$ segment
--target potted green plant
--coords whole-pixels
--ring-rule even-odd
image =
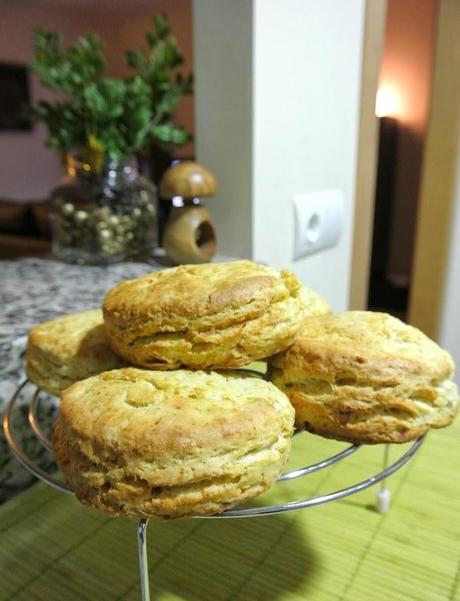
[[[32,66],[42,84],[57,93],[55,102],[40,101],[30,108],[32,119],[45,124],[48,130],[47,145],[61,154],[68,174],[52,192],[53,206],[52,216],[53,248],[56,255],[66,260],[84,263],[104,263],[138,255],[151,254],[157,242],[157,196],[155,186],[137,173],[135,156],[154,142],[165,149],[185,143],[192,137],[185,129],[174,124],[172,116],[182,97],[192,92],[192,76],[182,73],[183,57],[165,15],[155,15],[153,19],[153,27],[145,33],[146,49],[124,52],[129,74],[125,79],[105,76],[106,64],[103,41],[95,34],[82,35],[72,44],[64,48],[60,34],[39,29],[34,32],[35,58]]]

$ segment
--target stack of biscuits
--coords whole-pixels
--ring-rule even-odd
[[[424,434],[429,428],[446,426],[453,420],[458,404],[458,392],[452,380],[454,365],[449,355],[419,331],[384,313],[350,312],[334,315],[320,295],[302,286],[294,274],[247,261],[181,266],[120,283],[108,293],[100,309],[68,316],[37,326],[30,332],[27,353],[27,372],[30,380],[46,391],[61,396],[60,411],[54,427],[53,446],[57,461],[79,500],[112,515],[131,515],[164,519],[218,513],[261,493],[274,483],[287,460],[294,426],[319,435],[357,443],[405,442]],[[268,369],[264,379],[243,368],[256,361],[267,361]]]

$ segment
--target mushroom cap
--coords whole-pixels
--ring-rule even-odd
[[[216,193],[217,185],[215,177],[207,168],[196,162],[192,161],[184,161],[169,168],[163,175],[160,185],[160,196],[163,198],[171,198],[175,196],[180,196],[184,198],[192,198],[198,196],[212,196]]]

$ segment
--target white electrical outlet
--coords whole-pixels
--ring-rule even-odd
[[[334,246],[338,243],[343,226],[344,212],[344,202],[342,192],[338,190],[327,190],[317,192],[298,194],[293,196],[295,219],[294,251],[293,256],[294,260]]]

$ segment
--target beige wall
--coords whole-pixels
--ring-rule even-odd
[[[198,158],[213,168],[221,185],[216,199],[211,206],[221,238],[221,253],[236,256],[251,256],[256,260],[290,268],[297,273],[303,282],[321,292],[337,311],[348,306],[354,208],[365,4],[364,0],[284,0],[236,0],[228,3],[211,0],[194,0],[197,87],[196,102]],[[339,246],[293,262],[293,194],[332,188],[341,188],[345,201],[345,218]]]
[[[292,269],[304,283],[321,293],[336,311],[348,308],[351,270],[352,238],[356,188],[356,177],[365,5],[365,0],[350,0],[345,3],[340,0],[255,0],[254,7],[253,162],[253,255],[256,260]],[[338,245],[298,260],[293,260],[293,240],[294,224],[292,203],[294,194],[337,188],[342,191],[345,205],[343,228]]]
[[[420,215],[417,232],[414,273],[410,307],[410,321],[450,350],[460,366],[460,3],[456,0],[441,0],[437,37],[436,57],[434,73],[432,108],[426,150],[424,169],[421,188]]]
[[[353,240],[352,270],[350,285],[350,309],[365,310],[367,306],[374,212],[378,138],[378,122],[375,112],[375,102],[378,85],[379,73],[382,56],[386,20],[387,0],[367,0],[362,75],[360,113],[356,200]]]
[[[215,173],[218,183],[217,197],[209,202],[208,206],[216,224],[219,238],[219,252],[225,255],[244,258],[252,257],[253,206],[252,193],[253,147],[252,130],[253,58],[252,36],[253,30],[253,0],[233,0],[229,2],[216,2],[212,0],[193,0],[195,97],[196,139],[197,158]]]
[[[398,105],[394,116],[398,119],[400,137],[398,146],[397,167],[395,180],[394,209],[391,232],[388,270],[391,275],[408,280],[411,274],[416,217],[423,150],[423,145],[429,110],[437,8],[438,0],[388,0],[387,26],[379,85],[396,89],[398,96]]]
[[[82,32],[95,31],[106,40],[110,74],[122,74],[123,51],[129,46],[134,48],[143,46],[143,33],[151,14],[162,11],[167,13],[186,56],[186,68],[190,70],[192,63],[191,13],[191,0],[153,0],[138,6],[120,2],[113,3],[113,10],[98,2],[82,3],[75,7],[77,3],[39,0],[0,0],[0,61],[25,64],[29,64],[33,60],[32,30],[38,26],[60,31],[69,42]],[[36,126],[32,132],[0,133],[0,197],[17,198],[39,198],[46,197],[50,189],[62,175],[62,168],[55,152],[44,148],[45,132],[43,126]],[[187,98],[177,112],[177,122],[184,125],[193,131],[193,98]],[[35,76],[31,73],[31,92],[33,100],[52,97],[49,92],[41,87]],[[194,152],[192,144],[177,151],[177,156],[188,156]]]

